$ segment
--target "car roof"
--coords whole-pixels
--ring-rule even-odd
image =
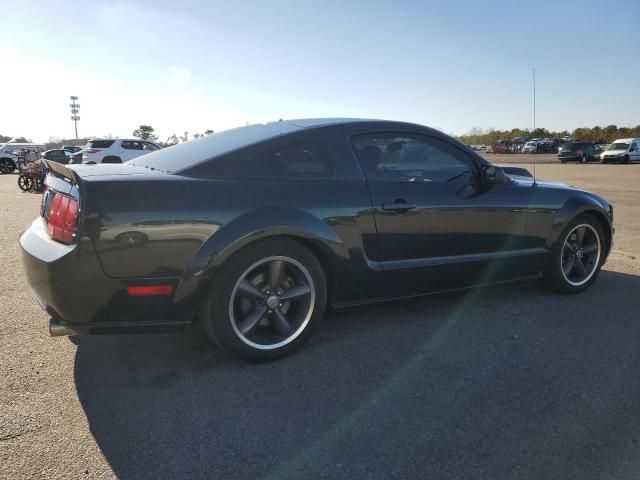
[[[153,152],[149,153],[131,161],[131,163],[171,173],[178,172],[227,153],[272,139],[307,130],[342,125],[372,124],[377,125],[412,125],[405,122],[398,122],[386,120],[376,120],[352,118],[318,118],[314,119],[304,119],[282,120],[268,123],[243,126],[219,132]],[[185,168],[178,168],[172,158],[178,156],[182,161]],[[432,129],[428,129],[436,133],[441,133]],[[423,129],[429,127],[418,126]]]
[[[636,138],[624,138],[620,139],[617,139],[611,143],[622,143],[622,142],[626,143],[630,143],[637,140],[640,140],[640,139]]]

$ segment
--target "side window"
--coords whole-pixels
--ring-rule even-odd
[[[247,165],[242,169],[246,172],[250,171],[254,175],[258,177],[326,177],[331,176],[333,172],[332,167],[322,147],[315,142],[305,141],[259,153],[250,158]]]
[[[158,150],[158,147],[153,144],[149,142],[142,142],[143,149],[147,151],[153,151]]]
[[[368,134],[351,137],[351,142],[368,181],[389,182],[418,182],[447,181],[464,174],[473,172],[472,161],[466,154],[443,141],[433,138],[416,135],[398,134]]]
[[[137,150],[141,150],[143,149],[142,142],[136,141],[122,141],[122,148],[127,149]]]

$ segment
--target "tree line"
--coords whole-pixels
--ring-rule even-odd
[[[13,139],[13,137],[2,135],[0,133],[0,144],[3,144]],[[14,142],[17,143],[30,143],[32,142],[24,137],[17,137],[19,138],[15,138]]]
[[[133,136],[142,140],[146,140],[156,142],[164,146],[170,146],[181,142],[185,142],[191,139],[196,139],[208,135],[213,134],[215,130],[209,129],[206,130],[202,133],[196,133],[190,134],[189,132],[185,131],[183,135],[179,135],[173,134],[164,141],[159,141],[157,136],[153,127],[149,125],[140,125],[137,129],[132,132]]]
[[[619,138],[640,138],[640,124],[633,127],[619,127],[615,125],[609,125],[605,127],[596,126],[590,128],[584,127],[575,129],[571,132],[567,131],[550,131],[544,128],[538,128],[534,130],[513,128],[512,130],[501,130],[474,128],[466,134],[456,137],[462,142],[468,144],[495,145],[501,140],[512,140],[519,137],[548,138],[559,138],[570,136],[573,140],[578,141],[593,142],[599,144],[608,144]]]

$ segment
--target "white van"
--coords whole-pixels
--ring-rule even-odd
[[[601,162],[604,163],[610,163],[614,162],[627,163],[634,161],[640,161],[640,138],[628,138],[624,139],[619,139],[614,141],[600,156]]]

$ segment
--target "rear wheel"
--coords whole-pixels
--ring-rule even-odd
[[[603,230],[599,222],[591,215],[585,214],[577,217],[566,227],[558,241],[551,251],[550,262],[545,273],[545,280],[551,289],[560,293],[571,294],[581,292],[590,286],[596,278],[604,260],[604,253],[606,246],[606,241]]]
[[[588,162],[588,158],[587,155],[583,155],[580,160],[582,164],[586,164]]]
[[[224,263],[217,274],[200,311],[200,319],[208,335],[225,351],[243,360],[252,361],[268,361],[284,356],[296,350],[309,338],[316,324],[323,317],[326,301],[326,282],[323,270],[318,260],[311,252],[294,240],[283,238],[261,240],[241,250]]]

